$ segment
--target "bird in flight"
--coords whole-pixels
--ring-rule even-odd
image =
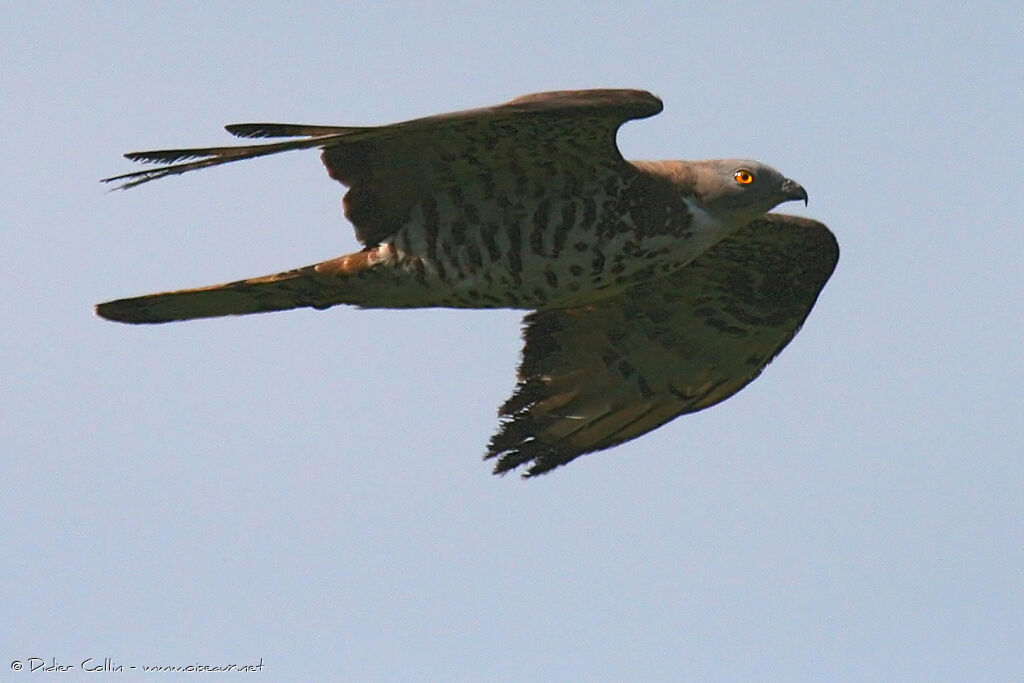
[[[132,152],[127,159],[159,165],[104,180],[127,188],[170,175],[291,150],[319,148],[329,175],[348,187],[342,206],[364,248],[314,265],[224,284],[110,301],[95,307],[102,318],[128,323],[155,323],[308,307],[323,309],[343,303],[368,308],[525,308],[524,347],[514,394],[500,407],[500,423],[484,457],[495,459],[496,474],[522,467],[525,477],[547,472],[582,455],[632,440],[679,416],[720,403],[750,383],[796,334],[838,262],[838,246],[832,233],[819,221],[768,212],[782,202],[808,199],[803,187],[765,164],[750,160],[626,161],[618,149],[615,136],[622,123],[660,113],[662,100],[641,90],[584,90],[534,93],[497,106],[444,114],[378,127],[346,127],[263,123],[228,125],[227,131],[242,138],[281,138],[277,141],[235,146]]]

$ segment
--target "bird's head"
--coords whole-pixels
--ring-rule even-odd
[[[751,160],[728,159],[695,162],[693,166],[695,175],[695,194],[702,208],[722,223],[739,227],[764,214],[783,202],[802,199],[807,204],[808,195],[801,185],[787,178],[770,166]]]

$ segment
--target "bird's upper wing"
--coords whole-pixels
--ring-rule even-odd
[[[174,174],[295,149],[323,148],[323,159],[332,177],[351,187],[345,199],[345,210],[363,244],[372,246],[389,237],[404,223],[412,207],[443,192],[454,202],[472,205],[474,200],[496,200],[500,206],[503,194],[512,198],[537,186],[556,192],[573,177],[585,175],[592,183],[621,173],[626,164],[614,143],[617,129],[627,120],[651,116],[662,110],[662,102],[649,92],[634,90],[586,90],[542,93],[521,97],[501,105],[428,117],[379,127],[339,127],[284,124],[239,124],[227,126],[229,133],[248,138],[291,137],[296,139],[253,145],[135,152],[124,155],[134,161],[158,163],[162,166],[105,179],[129,187]]]
[[[698,411],[724,400],[750,383],[796,334],[838,261],[838,246],[832,233],[821,223],[798,217],[771,214],[752,222],[677,272],[635,287],[592,306],[534,312],[525,317],[525,343],[517,388],[500,410],[504,420],[490,445],[487,457],[497,457],[496,472],[504,472],[529,462],[528,476],[544,472],[582,455],[633,439],[682,414]]]

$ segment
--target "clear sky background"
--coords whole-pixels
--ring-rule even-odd
[[[450,3],[8,3],[0,12],[0,231],[0,507],[0,679],[29,680],[9,663],[37,657],[76,667],[89,656],[129,666],[264,663],[263,680],[1020,680],[1024,674],[1024,428],[1021,359],[1024,241],[1024,20],[1015,2],[948,3],[843,3]],[[149,327],[120,326],[93,317],[92,304],[108,299],[268,273],[353,251],[358,246],[338,207],[343,188],[326,177],[315,152],[285,154],[110,193],[97,179],[134,169],[120,154],[130,150],[227,143],[221,124],[254,120],[369,125],[496,103],[530,91],[590,87],[643,87],[665,99],[663,115],[625,126],[618,141],[628,159],[751,157],[772,164],[807,187],[811,204],[784,207],[828,223],[841,244],[840,264],[801,333],[755,383],[721,405],[534,480],[492,476],[481,455],[515,379],[521,314],[510,311],[303,311]]]

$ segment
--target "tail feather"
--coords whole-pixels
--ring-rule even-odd
[[[363,251],[321,263],[270,275],[205,287],[159,293],[101,303],[95,309],[99,316],[112,321],[136,324],[146,324],[285,310],[303,307],[322,309],[345,303],[357,303],[351,276],[372,267],[375,263],[373,252]]]

